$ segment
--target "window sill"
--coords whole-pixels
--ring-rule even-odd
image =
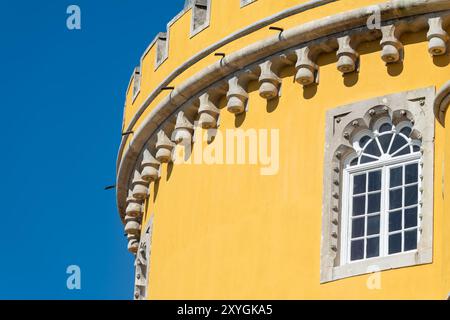
[[[399,268],[427,264],[432,262],[432,249],[427,249],[425,250],[417,250],[409,252],[397,254],[385,257],[374,258],[357,262],[351,263],[337,267],[333,267],[332,272],[331,279],[322,279],[321,283],[332,281],[365,274],[369,274],[375,272]]]

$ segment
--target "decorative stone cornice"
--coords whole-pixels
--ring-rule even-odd
[[[274,68],[274,64],[272,60],[268,60],[258,65],[261,71],[259,79],[260,86],[259,91],[260,96],[266,100],[270,100],[278,96],[279,93],[279,89],[281,85],[281,78],[276,75]]]
[[[401,37],[400,29],[393,24],[389,25],[381,26],[382,38],[380,44],[382,48],[381,56],[383,61],[387,63],[394,63],[398,62],[403,59],[403,44],[399,41],[400,35]]]
[[[445,114],[447,110],[450,105],[450,80],[449,80],[441,87],[437,93],[434,104],[434,111],[435,115],[439,122],[443,125],[445,125]]]
[[[266,97],[272,97],[276,90],[272,90],[281,80],[272,66],[283,55],[293,63],[297,63],[300,56],[295,51],[307,47],[316,54],[335,50],[338,57],[338,69],[345,74],[358,69],[358,44],[367,41],[379,40],[382,36],[382,32],[367,29],[366,22],[372,11],[367,8],[361,8],[303,24],[250,45],[226,56],[193,76],[175,88],[170,95],[162,100],[141,123],[135,132],[128,148],[122,143],[119,155],[119,165],[117,175],[117,188],[118,206],[122,216],[125,212],[126,191],[131,181],[130,174],[141,165],[142,153],[147,143],[159,132],[156,147],[156,158],[162,162],[170,161],[173,144],[168,137],[172,132],[173,125],[167,125],[181,111],[196,104],[200,104],[197,117],[202,128],[216,128],[220,111],[217,107],[218,102],[226,93],[221,94],[214,93],[214,88],[241,74],[243,70],[260,70],[261,84],[271,84],[271,93]],[[407,32],[417,32],[428,28],[429,20],[439,16],[444,26],[449,22],[450,2],[442,0],[419,0],[403,1],[397,0],[381,4],[377,6],[381,15],[383,25],[392,25],[395,20],[396,29],[399,25]],[[298,63],[298,72],[315,68],[310,55],[310,61]],[[227,85],[245,98],[243,90],[235,90],[239,84],[242,89],[248,90],[237,81]],[[391,39],[385,42],[385,47],[391,44],[395,47],[398,43]],[[230,97],[237,96],[229,87]],[[388,35],[392,35],[392,29],[384,32]],[[432,39],[438,37],[433,33]],[[304,51],[303,56],[309,57]]]
[[[138,170],[135,170],[134,177],[131,185],[132,187],[132,195],[135,199],[139,200],[143,200],[147,198],[149,190],[148,185],[148,183],[141,178],[141,175]]]
[[[182,144],[191,143],[192,139],[192,135],[194,130],[194,126],[185,115],[184,111],[180,111],[177,115],[176,123],[173,135],[173,137],[172,141],[177,144]]]
[[[147,182],[151,182],[157,180],[159,176],[159,172],[160,162],[154,158],[149,149],[145,149],[143,155],[143,159],[141,165],[142,170],[141,175],[142,180],[146,181]]]
[[[314,62],[317,57],[319,51],[307,46],[302,48],[295,50],[296,58],[297,56],[297,61],[295,65],[297,71],[295,78],[296,82],[304,86],[310,85],[310,84],[314,83],[318,84],[318,75],[319,69],[318,65]]]
[[[244,112],[248,98],[248,94],[246,88],[248,81],[240,80],[238,76],[234,76],[228,80],[229,89],[227,93],[227,110],[232,113],[237,114]]]
[[[447,41],[449,40],[449,36],[443,28],[443,21],[442,17],[433,17],[428,20],[429,26],[429,30],[427,34],[427,38],[429,41],[429,51],[431,55],[437,56],[445,54],[447,50]]]

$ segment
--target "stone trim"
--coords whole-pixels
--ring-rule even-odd
[[[450,80],[449,80],[440,88],[436,96],[436,98],[434,104],[434,112],[436,117],[440,123],[444,126],[445,126],[445,114],[447,110],[450,105]]]
[[[153,225],[154,215],[152,215],[144,228],[145,232],[142,237],[137,250],[136,249],[135,266],[135,281],[134,300],[143,300],[147,298],[149,294],[149,289],[148,285],[149,281],[150,264],[151,250],[153,229]]]
[[[324,164],[322,219],[321,268],[321,283],[372,272],[370,267],[376,265],[379,271],[383,270],[428,263],[432,263],[433,229],[434,132],[434,118],[432,109],[435,93],[434,86],[375,98],[355,103],[328,111],[326,117],[326,134]],[[376,120],[388,116],[394,123],[408,120],[414,123],[414,129],[412,135],[417,139],[422,141],[422,154],[423,172],[421,209],[422,221],[420,227],[422,232],[417,251],[349,263],[344,265],[340,265],[340,234],[343,221],[341,221],[343,192],[342,188],[343,168],[346,158],[355,153],[351,142],[352,138],[362,130],[370,129]]]
[[[257,1],[258,0],[240,0],[240,6],[241,8],[251,4]]]
[[[192,5],[192,14],[190,30],[190,39],[196,35],[205,29],[210,26],[211,6],[211,0],[195,0]]]
[[[347,53],[356,56],[353,45],[365,41],[371,41],[381,38],[382,34],[372,30],[368,30],[365,23],[371,12],[368,7],[343,13],[286,30],[280,35],[273,36],[253,44],[225,57],[219,61],[201,71],[173,90],[149,115],[135,132],[128,148],[121,159],[121,152],[125,149],[122,143],[118,161],[119,165],[117,175],[117,198],[119,210],[123,219],[124,211],[124,202],[130,181],[130,174],[139,162],[145,145],[153,150],[156,131],[165,130],[169,137],[175,125],[177,113],[182,110],[197,117],[199,102],[199,97],[208,93],[212,102],[227,94],[229,79],[236,76],[243,79],[250,77],[257,78],[261,76],[261,64],[268,60],[274,64],[289,65],[295,63],[297,57],[295,50],[308,46],[319,52],[331,52],[343,48],[338,54]],[[406,2],[398,0],[393,2],[385,3],[379,5],[381,16],[391,20],[383,21],[383,25],[395,23],[412,32],[417,32],[428,27],[428,20],[440,16],[448,23],[450,15],[448,11],[433,12],[433,10],[450,9],[450,2],[441,0],[413,0]],[[347,37],[340,47],[337,38]],[[270,69],[276,75],[276,68]],[[354,25],[355,29],[349,30],[350,26]],[[403,14],[409,15],[401,19]]]

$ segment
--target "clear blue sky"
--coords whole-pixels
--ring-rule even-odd
[[[0,162],[0,211],[1,215],[0,254],[0,299],[131,299],[133,291],[133,260],[126,248],[127,243],[116,207],[114,190],[104,192],[103,187],[115,183],[115,161],[120,140],[124,95],[132,70],[139,62],[140,56],[157,33],[165,30],[167,22],[183,8],[184,0],[157,1],[143,0],[127,0],[21,1],[2,1],[0,12],[0,105],[3,141]],[[71,291],[66,288],[66,267],[74,264],[81,267],[81,291]],[[66,27],[66,9],[71,3],[81,7],[81,30],[70,31]]]

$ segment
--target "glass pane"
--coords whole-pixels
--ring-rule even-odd
[[[369,173],[369,178],[368,189],[369,191],[373,191],[380,190],[381,188],[381,171],[374,171]]]
[[[392,129],[392,125],[390,123],[386,123],[382,125],[381,125],[378,131],[381,133],[384,132],[391,131]]]
[[[359,141],[359,146],[362,148],[366,145],[369,140],[371,140],[371,137],[369,136],[363,136]]]
[[[361,175],[355,176],[354,175],[353,188],[353,194],[357,194],[364,193],[366,190],[366,174]]]
[[[402,137],[398,135],[395,135],[391,148],[389,153],[392,154],[396,151],[400,149],[402,147],[407,144],[407,141]]]
[[[387,153],[389,146],[393,136],[393,134],[386,134],[378,137],[378,139],[382,148],[384,153]]]
[[[418,200],[418,186],[416,185],[413,186],[405,187],[405,206],[409,206],[412,205],[417,204]]]
[[[361,218],[353,219],[352,224],[352,238],[356,238],[364,236],[364,232],[365,218],[363,217]]]
[[[409,146],[407,146],[405,147],[399,151],[394,155],[393,156],[393,157],[397,157],[403,155],[410,154],[411,152],[411,147]]]
[[[353,198],[353,216],[355,216],[360,215],[365,213],[365,195],[361,196],[358,196]]]
[[[403,168],[401,167],[397,167],[399,168],[394,168],[390,169],[390,188],[402,185],[403,178],[402,180],[403,172]]]
[[[406,166],[405,169],[405,184],[407,184],[414,183],[418,181],[418,165],[416,162],[415,164],[411,164]]]
[[[374,140],[371,141],[367,146],[364,151],[364,153],[378,157],[381,156],[381,153],[378,146],[377,142]]]
[[[367,235],[370,235],[379,234],[380,230],[380,215],[375,215],[377,216],[372,216],[368,217],[367,226]]]
[[[389,236],[389,254],[397,253],[401,251],[401,233],[397,233]]]
[[[355,240],[351,242],[351,259],[352,261],[355,260],[363,259],[364,257],[364,241],[363,239],[361,240]]]
[[[363,155],[361,158],[360,163],[363,164],[373,162],[378,160],[370,157],[368,157]]]
[[[396,231],[402,229],[402,212],[400,209],[399,211],[395,211],[390,213],[389,216],[389,232]]]
[[[379,212],[380,210],[381,193],[377,193],[373,194],[369,194],[368,197],[368,213],[372,213]]]
[[[404,251],[406,251],[413,250],[417,248],[417,229],[413,229],[415,230],[406,231],[404,235],[405,236]]]
[[[414,227],[418,225],[418,218],[417,211],[417,207],[413,207],[405,210],[405,228],[409,228]]]
[[[413,152],[419,152],[420,151],[420,147],[415,145],[413,147]]]
[[[367,258],[369,258],[379,256],[379,237],[377,237],[373,238],[367,239],[367,246],[366,250],[367,254]]]
[[[402,206],[402,189],[400,188],[401,189],[391,190],[389,193],[389,204],[390,204],[389,208],[392,209],[398,208]]]
[[[358,158],[354,158],[350,163],[350,166],[353,166],[357,165],[358,162]]]
[[[412,129],[409,127],[404,127],[400,132],[406,136],[409,137],[410,133],[411,135]]]

